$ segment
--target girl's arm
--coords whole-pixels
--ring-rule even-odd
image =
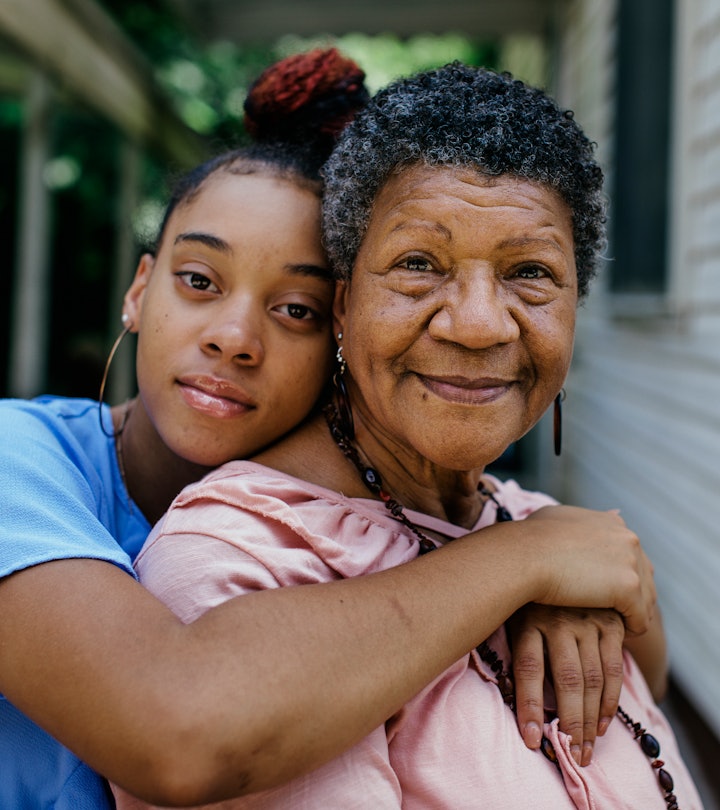
[[[287,780],[332,758],[382,723],[443,670],[486,637],[524,603],[534,602],[617,608],[633,631],[644,631],[655,599],[651,570],[635,536],[613,515],[555,506],[532,520],[495,526],[456,541],[430,555],[388,571],[339,582],[265,591],[231,600],[186,625],[119,568],[97,560],[70,559],[44,563],[8,576],[0,585],[0,689],[8,699],[104,775],[136,795],[159,804],[199,804],[266,788]]]

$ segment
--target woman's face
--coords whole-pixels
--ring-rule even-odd
[[[288,181],[257,174],[241,175],[221,173],[209,178],[195,197],[178,207],[170,218],[157,258],[144,257],[125,301],[125,310],[139,333],[137,368],[141,401],[161,439],[177,455],[196,464],[214,466],[232,458],[247,456],[282,435],[306,416],[322,389],[330,364],[330,316],[333,288],[320,240],[320,204],[316,195]]]
[[[343,332],[343,353],[348,366],[353,407],[365,425],[399,447],[443,467],[463,471],[485,466],[534,425],[560,390],[571,361],[577,299],[577,284],[570,210],[555,192],[532,182],[506,176],[488,178],[466,169],[411,167],[390,178],[377,197],[349,286],[339,287],[336,296],[336,330]]]

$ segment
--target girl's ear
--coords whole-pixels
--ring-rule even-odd
[[[123,307],[123,322],[131,332],[138,333],[142,310],[142,304],[144,296],[156,259],[150,254],[143,254],[139,261],[133,281],[125,295]]]
[[[347,297],[349,293],[349,283],[346,281],[337,281],[335,289],[333,307],[333,331],[335,336],[344,332],[344,328],[346,313]]]

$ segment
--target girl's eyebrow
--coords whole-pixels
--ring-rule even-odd
[[[317,277],[324,280],[332,281],[333,279],[332,271],[328,267],[324,267],[312,264],[288,264],[286,267],[287,271],[294,274]]]
[[[212,249],[228,254],[232,254],[232,249],[229,243],[219,237],[203,232],[187,232],[176,235],[174,242],[175,245],[185,242],[199,242]]]
[[[185,232],[177,235],[174,241],[175,245],[186,242],[198,242],[212,249],[223,253],[227,255],[232,255],[233,250],[230,244],[218,236],[204,232]],[[286,269],[289,273],[294,274],[317,277],[324,280],[333,281],[331,269],[324,267],[312,264],[300,264],[286,264]]]

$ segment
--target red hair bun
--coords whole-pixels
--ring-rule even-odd
[[[245,104],[245,128],[256,141],[265,141],[307,144],[308,139],[321,141],[329,149],[347,124],[368,101],[369,95],[364,85],[365,74],[354,61],[343,56],[334,48],[325,50],[319,49],[285,58],[266,69],[251,86]]]

